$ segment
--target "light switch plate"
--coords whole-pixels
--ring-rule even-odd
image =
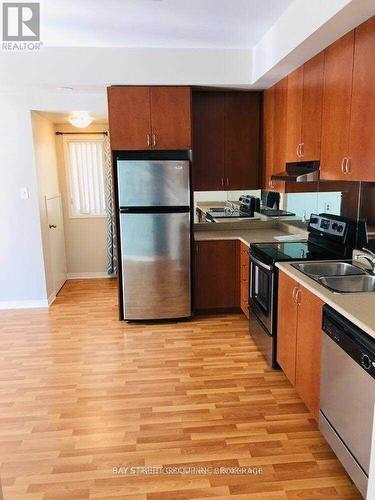
[[[29,199],[29,189],[26,187],[21,187],[20,190],[20,195],[21,199]]]

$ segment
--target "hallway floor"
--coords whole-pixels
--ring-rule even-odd
[[[206,498],[233,498],[239,500],[356,499],[361,497],[319,432],[316,423],[283,373],[269,368],[248,335],[246,318],[241,315],[203,317],[190,322],[147,324],[128,324],[118,321],[116,281],[108,280],[68,281],[50,310],[9,311],[0,313],[0,442],[1,478],[5,500],[114,499],[180,500]],[[189,467],[197,467],[194,474],[186,473]]]

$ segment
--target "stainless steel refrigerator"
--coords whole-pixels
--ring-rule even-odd
[[[191,316],[191,221],[189,160],[117,160],[117,174],[119,213],[120,244],[122,304],[123,320],[151,320],[181,318]]]

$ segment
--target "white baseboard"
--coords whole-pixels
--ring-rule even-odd
[[[33,300],[11,301],[0,301],[0,310],[13,309],[18,309],[41,308],[48,308],[49,304],[47,299],[41,299],[39,300]]]
[[[56,293],[53,292],[48,298],[47,300],[48,302],[49,307],[55,300],[56,298]]]
[[[116,277],[112,275],[108,275],[107,272],[85,272],[83,273],[68,273],[67,275],[67,279],[69,280],[80,279],[111,278]]]

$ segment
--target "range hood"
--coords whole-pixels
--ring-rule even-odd
[[[277,181],[296,182],[311,182],[318,181],[320,172],[319,168],[320,166],[320,161],[308,161],[304,162],[294,162],[286,163],[286,170],[282,172],[275,174],[271,175],[271,180]]]

